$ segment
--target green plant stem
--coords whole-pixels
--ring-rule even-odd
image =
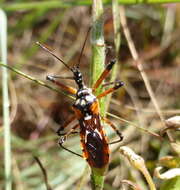
[[[91,177],[91,181],[92,189],[95,190],[102,190],[103,189],[105,176],[103,175],[99,175],[99,171],[94,170],[92,169]]]
[[[74,97],[62,91],[60,91],[60,90],[53,87],[47,84],[42,81],[35,78],[22,72],[17,69],[4,64],[0,62],[0,66],[1,66],[5,67],[18,74],[19,75],[20,75],[38,84],[39,85],[43,86],[51,90],[55,91],[64,95],[72,99],[76,99]]]
[[[104,21],[103,18],[103,5],[101,0],[93,0],[92,11],[92,34],[91,38],[92,48],[92,60],[90,76],[91,76],[91,85],[95,83],[103,71],[104,70],[105,54],[105,48],[103,32]],[[95,190],[99,190],[103,189],[105,173],[107,168],[107,166],[103,167],[105,168],[91,168],[91,181],[92,189]],[[105,100],[103,97],[100,103],[100,113],[103,117],[105,114]],[[96,94],[100,94],[102,91],[102,86],[101,86],[97,89],[96,90]]]
[[[5,173],[5,190],[11,190],[12,188],[12,179],[11,160],[11,140],[10,125],[9,106],[8,85],[8,73],[6,68],[2,68],[2,86],[3,106],[3,117],[4,137],[4,153]],[[5,14],[1,9],[0,11],[0,53],[2,62],[6,65],[7,65],[7,19]]]
[[[23,3],[22,2],[18,3],[2,3],[0,4],[1,8],[5,10],[5,11],[9,11],[26,10],[34,9],[49,8],[68,8],[74,6],[88,6],[92,4],[92,0],[81,0],[65,1],[66,0],[62,1],[53,0],[51,1],[39,1]],[[180,0],[118,0],[118,3],[123,5],[138,4],[156,4],[169,3],[173,3],[180,2]],[[111,4],[112,0],[103,0],[103,3],[106,4]]]
[[[92,35],[91,39],[92,47],[92,61],[90,74],[91,80],[91,85],[95,83],[103,71],[104,70],[105,56],[105,46],[103,32],[103,27],[104,23],[103,18],[103,12],[102,1],[100,0],[94,0],[93,3],[92,18],[93,22],[92,29]],[[100,111],[102,116],[106,115],[105,114],[105,100],[103,97],[100,102]],[[102,91],[102,87],[100,86],[96,91],[96,95],[101,93]]]

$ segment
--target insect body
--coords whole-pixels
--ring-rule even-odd
[[[99,78],[95,84],[94,84],[92,89],[85,86],[82,75],[77,65],[71,68],[59,58],[55,55],[48,49],[40,44],[41,47],[50,53],[63,63],[68,69],[70,69],[74,76],[67,78],[73,79],[76,83],[79,89],[77,90],[71,87],[66,86],[62,83],[56,80],[54,76],[47,76],[47,79],[65,90],[71,94],[75,95],[76,99],[73,105],[73,109],[75,114],[65,125],[58,130],[58,134],[61,135],[65,128],[68,127],[71,122],[78,119],[78,124],[74,125],[67,133],[63,135],[63,138],[61,138],[59,143],[61,147],[70,152],[86,159],[90,166],[96,168],[103,168],[108,165],[109,161],[109,146],[103,127],[101,123],[101,119],[99,107],[99,99],[119,88],[124,85],[121,81],[115,82],[113,87],[106,90],[102,93],[97,96],[93,95],[96,90],[107,76],[114,65],[115,61],[111,61],[106,67],[104,71]],[[78,128],[80,129],[80,135],[83,155],[78,154],[64,147],[63,144],[66,138]],[[110,143],[110,144],[118,142],[122,140],[122,136],[120,132],[116,128],[108,119],[102,118],[105,122],[109,124],[116,132],[120,139],[114,142]]]
[[[100,168],[108,164],[109,158],[109,149],[106,137],[104,133],[103,129],[101,125],[99,111],[99,104],[97,98],[92,94],[92,90],[88,88],[83,84],[80,84],[81,88],[77,91],[75,104],[74,102],[73,107],[76,117],[79,121],[80,131],[81,143],[83,150],[83,157],[87,160],[91,167]]]

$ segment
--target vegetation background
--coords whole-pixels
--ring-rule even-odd
[[[9,72],[10,115],[12,139],[13,190],[45,190],[43,175],[33,156],[39,157],[48,175],[49,184],[56,190],[79,189],[86,190],[90,189],[89,177],[90,171],[85,161],[59,148],[57,143],[59,139],[55,131],[73,114],[71,107],[73,100],[66,96],[36,84],[13,72]],[[48,4],[33,8],[12,8],[11,5],[21,3],[33,3],[33,1],[23,0],[6,1],[0,0],[7,14],[8,22],[8,64],[40,80],[45,81],[47,74],[67,76],[71,73],[66,68],[37,46],[35,42],[39,41],[46,44],[70,66],[77,62],[87,30],[92,23],[92,13],[91,6],[76,6],[76,1],[72,6],[53,8]],[[136,127],[143,127],[158,134],[162,128],[162,123],[154,108],[139,71],[134,63],[121,27],[121,45],[118,54],[118,63],[117,78],[125,81],[125,87],[113,94],[109,107],[108,112],[133,123],[123,122],[113,117],[109,117],[122,132],[124,139],[122,143],[111,146],[111,159],[108,172],[106,177],[104,189],[118,190],[122,188],[121,179],[130,179],[142,185],[145,189],[146,183],[142,175],[128,164],[123,158],[118,151],[119,146],[123,144],[130,147],[144,158],[151,175],[156,165],[157,161],[161,155],[175,155],[169,145],[165,144],[157,138]],[[143,62],[144,69],[165,119],[180,113],[180,37],[180,5],[176,4],[162,5],[143,5],[126,5],[126,16],[133,41]],[[106,63],[111,59],[117,56],[115,51],[113,26],[112,7],[110,3],[104,7],[104,35],[106,47]],[[90,80],[91,49],[90,40],[88,40],[81,59],[81,69],[87,85]],[[0,167],[0,189],[4,188],[3,133],[3,129],[1,126],[0,131]],[[66,146],[75,151],[80,152],[79,136],[75,135],[66,141]],[[116,135],[107,126],[106,129],[110,140],[115,139]],[[74,82],[64,80],[66,84],[75,86]],[[0,101],[0,109],[3,101]],[[173,134],[176,140],[177,135]],[[0,122],[2,126],[2,116]]]

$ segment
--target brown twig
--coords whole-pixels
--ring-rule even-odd
[[[155,97],[155,95],[153,91],[148,78],[145,72],[143,67],[142,60],[140,58],[133,41],[128,27],[126,18],[125,14],[125,10],[123,6],[120,6],[120,18],[124,34],[126,38],[130,51],[131,54],[141,75],[144,82],[146,88],[148,92],[154,106],[156,111],[158,114],[160,118],[163,125],[164,126],[166,126],[165,121],[159,106]],[[169,136],[170,141],[173,141],[173,139],[170,134],[169,132],[168,134],[168,138]]]
[[[44,180],[46,187],[47,190],[52,190],[52,189],[48,182],[48,178],[47,173],[41,162],[38,157],[34,156],[34,158],[39,166],[43,174]]]

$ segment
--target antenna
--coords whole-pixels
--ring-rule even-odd
[[[50,50],[39,42],[36,42],[36,44],[37,44],[43,49],[49,53],[58,60],[62,63],[63,63],[63,65],[67,68],[72,71],[72,67],[71,69],[62,59],[57,56]]]
[[[86,35],[85,40],[83,44],[83,46],[81,50],[80,56],[79,57],[78,62],[76,66],[78,69],[80,64],[81,59],[85,46],[85,45],[87,41],[88,36],[91,29],[91,27],[89,27],[89,28]]]

